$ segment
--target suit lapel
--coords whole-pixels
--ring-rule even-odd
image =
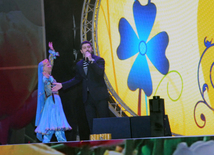
[[[83,60],[82,58],[80,65],[80,72],[83,77],[86,77],[85,70],[84,72],[83,65]]]

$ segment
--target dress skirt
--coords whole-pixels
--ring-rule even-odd
[[[35,130],[36,133],[41,133],[39,134],[45,135],[49,130],[60,131],[70,130],[72,129],[70,125],[69,125],[65,116],[61,101],[59,95],[54,95],[55,104],[52,96],[49,96],[46,100],[39,123],[36,129]]]

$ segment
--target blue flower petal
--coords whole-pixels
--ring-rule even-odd
[[[135,22],[139,38],[144,41],[146,42],[149,36],[155,20],[156,14],[156,7],[153,3],[149,3],[145,6],[143,6],[138,2],[140,1],[136,0],[133,6],[133,10]]]
[[[133,91],[137,89],[138,88],[143,89],[146,95],[149,96],[152,94],[152,84],[151,77],[147,61],[145,56],[139,54],[136,59],[129,74],[128,81],[128,85],[129,89]]]
[[[138,46],[139,40],[136,34],[132,28],[131,26],[126,19],[122,18],[121,19],[119,23],[119,29],[121,40],[120,44],[117,50],[117,52],[118,58],[122,60],[125,59],[129,58],[137,53],[138,53]]]
[[[147,44],[147,55],[150,60],[160,73],[164,74],[164,75],[168,73],[169,67],[169,62],[167,58],[166,57],[165,52],[168,45],[169,39],[169,38],[166,32],[161,32],[152,38]]]

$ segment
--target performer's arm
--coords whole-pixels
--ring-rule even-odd
[[[93,72],[99,76],[103,76],[104,75],[105,63],[104,59],[100,57],[99,59],[93,59],[92,54],[90,52],[86,51],[84,55],[85,59],[85,61],[89,61],[88,69],[92,69]]]
[[[53,86],[52,91],[57,91],[62,88],[64,89],[64,90],[73,86],[77,84],[82,81],[82,77],[78,71],[77,70],[75,77],[65,82],[61,83],[54,83],[54,88]],[[76,67],[77,69],[77,66]]]
[[[104,74],[105,66],[105,62],[103,58],[98,59],[96,62],[95,60],[90,62],[89,66],[87,67],[90,67],[94,72],[95,73],[98,75],[103,76]]]
[[[62,84],[60,83],[53,83],[54,85],[52,89],[52,91],[57,91],[61,89],[62,88]]]

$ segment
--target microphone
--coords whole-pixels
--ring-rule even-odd
[[[89,59],[90,58],[86,57],[85,61],[89,64]],[[90,55],[91,54],[90,51],[87,50],[86,53],[87,51]],[[88,53],[87,56],[89,56]]]
[[[88,64],[89,62],[89,60],[87,56],[86,61]]]

